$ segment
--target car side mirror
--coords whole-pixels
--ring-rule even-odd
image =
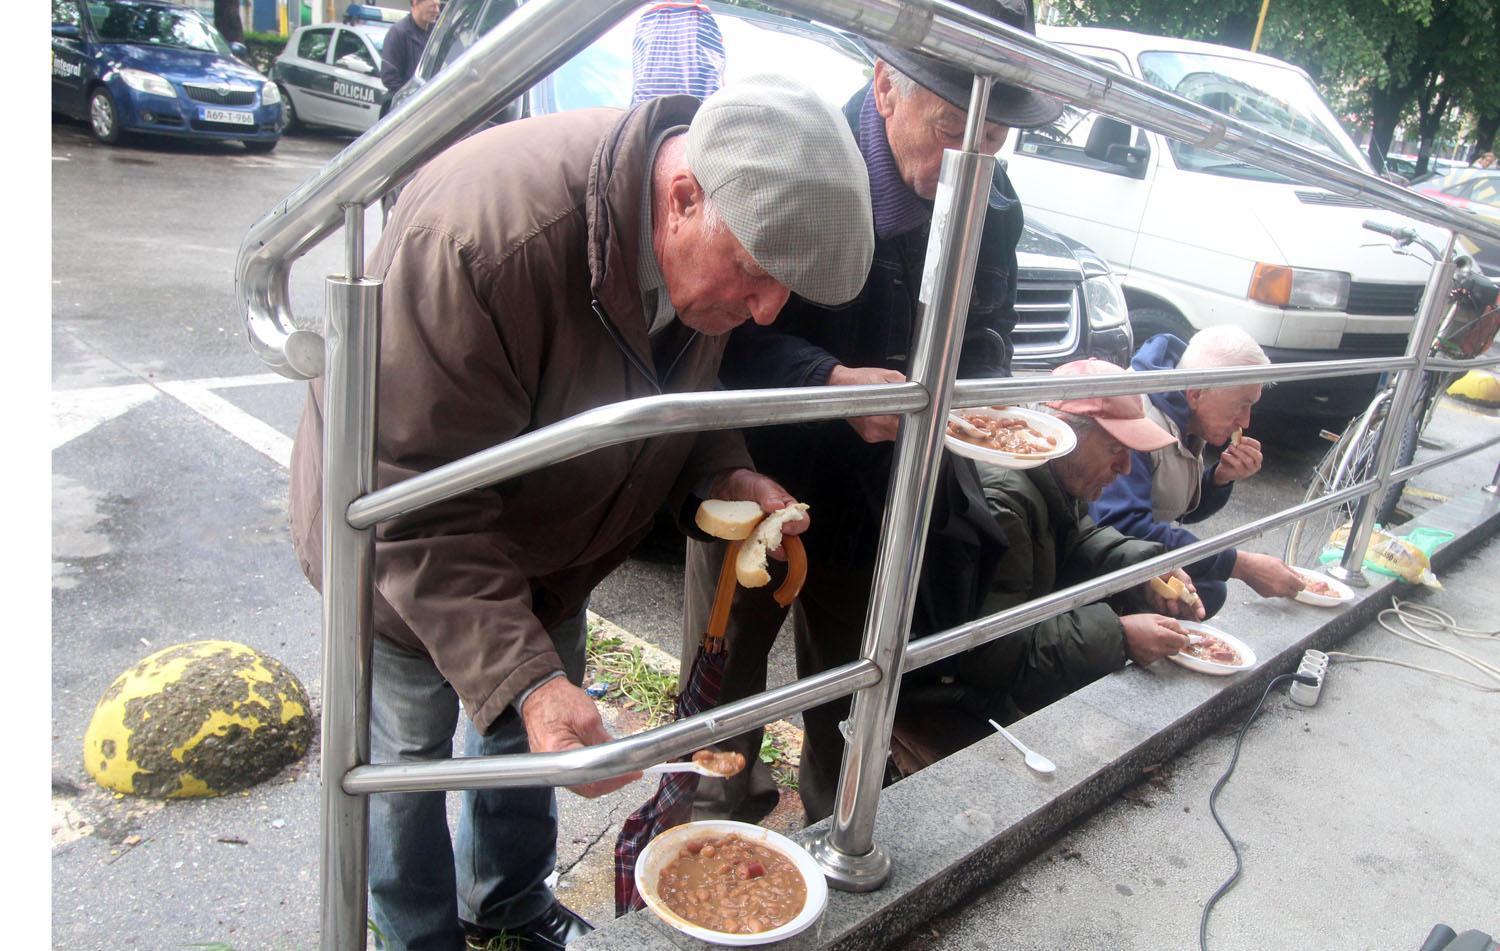
[[[1150,153],[1149,147],[1112,144],[1105,149],[1105,161],[1121,167],[1126,175],[1136,178],[1144,178]]]
[[[237,41],[228,44],[233,55],[241,58],[247,55],[249,51],[247,45],[241,42]]]
[[[62,23],[53,23],[52,28],[52,36],[56,38],[75,39],[81,39],[81,32],[78,26],[74,24]]]

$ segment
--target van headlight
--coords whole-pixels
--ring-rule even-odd
[[[164,77],[147,71],[130,68],[119,69],[120,78],[128,87],[143,93],[173,98],[177,97],[176,90]]]
[[[1112,273],[1105,273],[1087,278],[1084,282],[1084,293],[1089,322],[1092,328],[1100,330],[1123,326],[1128,320],[1128,310],[1123,293]]]
[[[1350,284],[1350,275],[1343,272],[1290,267],[1259,262],[1254,267],[1247,294],[1249,299],[1277,307],[1346,311]]]

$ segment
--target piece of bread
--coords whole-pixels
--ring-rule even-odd
[[[1166,600],[1179,600],[1191,606],[1199,603],[1199,597],[1192,591],[1178,578],[1174,576],[1164,576],[1150,579],[1148,583],[1153,591]]]
[[[1242,427],[1237,427],[1230,436],[1230,445],[1237,445],[1240,443],[1243,433]]]
[[[766,516],[742,546],[736,560],[736,573],[739,583],[746,588],[762,587],[770,582],[770,575],[767,569],[767,553],[782,546],[782,527],[785,523],[802,520],[809,507],[806,503],[797,503]]]
[[[742,540],[748,538],[765,516],[758,502],[750,501],[735,501],[710,499],[701,503],[695,515],[695,522],[698,528],[714,537],[726,540]]]

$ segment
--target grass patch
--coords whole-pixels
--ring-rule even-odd
[[[794,790],[798,789],[796,765],[781,739],[769,729],[764,732],[759,755],[759,760],[770,767],[774,781],[780,787]]]
[[[621,702],[628,708],[644,714],[649,728],[669,722],[674,718],[674,702],[678,687],[678,676],[657,670],[646,663],[638,646],[626,647],[621,639],[603,633],[601,627],[591,622],[588,630],[587,657],[591,682],[609,685],[604,698]]]

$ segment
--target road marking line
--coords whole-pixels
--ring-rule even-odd
[[[88,390],[59,391],[52,394],[52,449],[56,450],[70,441],[87,433],[97,426],[155,398],[159,391],[151,384],[126,384]]]
[[[285,468],[290,468],[292,440],[273,427],[194,382],[164,382],[158,385],[162,390],[212,422]]]
[[[276,373],[259,374],[229,377],[201,378],[184,382],[196,386],[212,390],[302,382],[306,381],[295,381]]]

